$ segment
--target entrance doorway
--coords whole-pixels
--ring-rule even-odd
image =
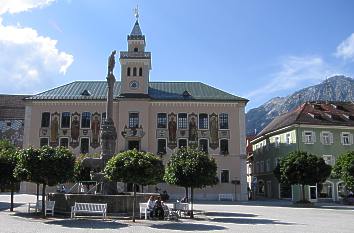
[[[317,186],[309,186],[309,201],[313,202],[317,202]]]
[[[140,141],[135,141],[135,140],[133,141],[128,141],[128,150],[131,150],[136,149],[138,152],[140,149]]]

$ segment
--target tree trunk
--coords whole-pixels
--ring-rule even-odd
[[[43,182],[42,193],[42,213],[44,218],[45,216],[45,196],[46,190],[45,192],[46,186],[45,182],[44,184]]]
[[[136,186],[134,182],[133,185],[134,196],[133,201],[133,214],[132,219],[134,223],[135,221],[135,209],[136,195]]]
[[[191,187],[191,209],[190,218],[193,219],[194,217],[193,208],[194,194],[193,187]]]
[[[188,187],[185,187],[185,195],[187,202],[189,202],[188,191]]]
[[[302,184],[302,201],[305,202],[305,186],[306,185]]]
[[[37,203],[39,199],[39,183],[37,183],[36,186],[36,193]]]
[[[11,200],[10,211],[13,212],[14,206],[14,184],[12,181],[10,185],[11,187]]]

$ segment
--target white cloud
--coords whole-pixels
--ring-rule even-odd
[[[269,98],[274,97],[274,93],[278,93],[282,91],[289,91],[304,87],[304,85],[312,85],[324,80],[327,77],[333,74],[333,69],[319,56],[305,56],[301,57],[297,56],[289,56],[282,60],[279,66],[279,71],[276,72],[267,77],[269,80],[266,85],[254,90],[247,95],[248,98],[260,98],[264,97]]]
[[[354,61],[354,33],[351,34],[351,35],[338,45],[336,51],[335,55],[338,57],[340,57],[346,60],[350,59]]]
[[[30,10],[34,8],[43,7],[48,5],[54,2],[56,0],[1,0],[0,3],[0,15],[4,14],[5,13],[11,13],[11,14],[23,12]]]
[[[7,13],[13,14],[31,10],[35,8],[40,8],[49,5],[56,0],[0,0],[0,84],[0,92],[7,93],[35,93],[48,87],[59,74],[64,75],[73,61],[73,56],[67,53],[60,51],[57,47],[57,41],[48,37],[39,35],[35,29],[18,25],[3,25],[1,15]]]
[[[38,35],[37,31],[31,28],[27,28],[18,26],[6,26],[2,24],[0,19],[0,80],[1,84],[0,91],[8,93],[15,92],[19,93],[23,92],[30,93],[41,90],[53,81],[53,77],[57,76],[57,74],[65,74],[68,68],[73,63],[73,56],[67,53],[59,51],[57,47],[57,41],[50,38]]]

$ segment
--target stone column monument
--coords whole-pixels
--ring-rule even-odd
[[[102,125],[101,136],[100,134],[101,142],[101,147],[102,149],[101,158],[103,161],[103,166],[105,166],[107,162],[115,153],[117,135],[113,120],[113,90],[116,79],[113,73],[113,71],[115,64],[115,56],[116,52],[115,49],[109,57],[108,66],[107,82],[108,86],[107,96],[106,111],[106,118]]]
[[[97,190],[105,195],[113,195],[118,193],[117,188],[117,183],[109,181],[104,177],[103,170],[107,163],[110,158],[112,158],[115,153],[117,135],[116,130],[113,119],[113,91],[116,79],[113,73],[113,71],[115,64],[115,57],[116,51],[114,50],[110,56],[108,61],[108,65],[107,84],[108,84],[106,110],[106,118],[102,125],[100,134],[101,144],[101,154],[100,158],[85,158],[83,161],[83,167],[90,167],[92,180],[102,183],[102,190]],[[98,170],[101,172],[92,172]]]

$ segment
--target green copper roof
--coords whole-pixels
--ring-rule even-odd
[[[205,101],[240,101],[247,102],[248,100],[225,92],[200,82],[149,82],[149,92],[148,97],[153,100],[183,100],[188,101],[192,100]],[[107,84],[105,81],[76,81],[50,90],[49,90],[27,98],[29,100],[106,100]],[[116,82],[114,89],[114,98],[126,98],[120,94],[121,83],[120,82]]]

